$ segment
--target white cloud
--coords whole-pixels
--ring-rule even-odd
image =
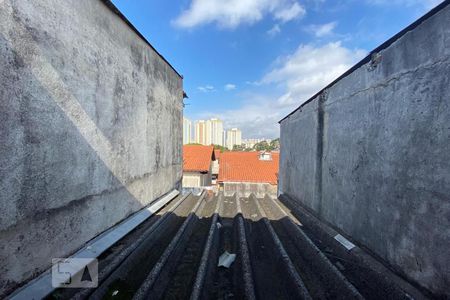
[[[227,92],[228,91],[235,90],[236,89],[236,85],[234,84],[229,83],[225,85],[224,88]]]
[[[298,3],[294,0],[231,0],[227,1],[219,0],[192,0],[188,9],[182,12],[177,19],[173,21],[174,25],[184,28],[192,28],[201,25],[213,23],[226,28],[235,28],[243,23],[252,24],[262,20],[265,16],[270,15],[274,18],[283,22],[287,22],[300,17],[305,14],[305,9]]]
[[[319,38],[329,35],[330,35],[334,32],[333,31],[337,25],[337,22],[332,22],[328,23],[319,25],[310,25],[305,28],[306,30],[307,31],[312,34]]]
[[[242,95],[246,100],[242,106],[235,109],[226,110],[220,112],[220,117],[224,122],[224,127],[227,129],[235,127],[241,129],[244,138],[260,138],[262,137],[269,138],[279,137],[279,131],[277,122],[288,112],[285,110],[274,109],[273,98],[266,95],[249,93],[246,93]],[[203,112],[197,117],[206,119],[218,115],[217,112]]]
[[[257,86],[261,85],[261,82],[257,81],[246,81],[245,84],[248,85],[253,86]]]
[[[214,86],[210,85],[204,85],[206,86],[201,86],[197,87],[198,90],[205,93],[211,92],[215,91],[215,90]]]
[[[268,84],[275,84],[279,85],[285,89],[284,94],[278,98],[277,103],[282,106],[289,106],[293,104],[299,105],[342,74],[358,61],[366,55],[366,51],[359,49],[352,50],[342,46],[340,42],[333,42],[320,47],[315,47],[312,45],[300,45],[296,51],[291,55],[279,58],[276,63],[276,66],[267,74],[263,77],[262,82]]]
[[[339,41],[321,46],[308,45],[300,45],[292,54],[278,58],[273,64],[271,70],[258,82],[247,82],[252,92],[246,92],[240,95],[240,99],[246,99],[244,104],[240,107],[220,113],[220,117],[224,120],[226,127],[237,127],[241,129],[245,138],[255,137],[262,137],[271,138],[279,136],[279,126],[277,122],[290,112],[323,88],[347,70],[366,55],[366,51],[359,49],[351,49],[344,47]],[[206,118],[217,114],[204,112],[202,117]]]
[[[306,10],[296,2],[294,2],[291,7],[289,7],[283,8],[278,11],[276,11],[274,15],[275,19],[277,19],[283,22],[287,22],[297,18],[306,14]]]
[[[275,24],[271,29],[267,31],[267,34],[272,37],[273,37],[280,33],[281,31],[281,29],[279,25],[277,24]]]

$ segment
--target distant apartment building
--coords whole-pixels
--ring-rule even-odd
[[[255,144],[259,143],[260,139],[242,139],[242,145],[243,145],[247,148],[253,148]]]
[[[265,193],[273,197],[277,197],[277,190],[279,163],[279,152],[254,152],[224,152],[220,154],[220,162],[218,181],[219,189],[223,191],[226,196],[231,196],[235,193],[242,197],[247,197],[252,193],[259,197],[264,197]]]
[[[223,130],[222,134],[222,138],[223,144],[221,144],[225,147],[227,147],[226,132],[226,130]]]
[[[233,149],[234,145],[241,145],[242,143],[242,134],[240,130],[236,128],[232,128],[232,129],[227,131],[226,134],[226,147],[231,150]]]
[[[211,186],[212,182],[212,162],[215,161],[215,157],[214,150],[213,146],[193,145],[183,145],[183,177],[182,182],[183,188],[194,188]]]
[[[237,128],[232,128],[231,130],[225,131],[224,128],[223,121],[217,118],[213,118],[208,120],[199,120],[195,122],[194,131],[194,138],[189,140],[192,144],[194,142],[205,146],[213,145],[217,145],[224,146],[231,150],[232,150],[234,145],[242,145],[242,135],[241,131]],[[190,124],[186,122],[186,127]],[[191,129],[192,131],[192,123],[190,123]]]
[[[195,142],[204,145],[213,145],[211,144],[217,145],[224,146],[223,137],[223,122],[219,119],[213,118],[209,120],[200,120],[196,122],[195,129]]]
[[[270,144],[272,140],[271,139],[261,138],[259,139],[242,139],[242,145],[243,145],[247,148],[252,148],[257,144],[265,141],[266,142],[269,144]]]
[[[206,123],[204,120],[200,120],[195,123],[195,143],[206,145]]]
[[[213,118],[210,120],[211,128],[211,143],[215,145],[217,145],[224,146],[223,139],[223,122],[219,119]]]
[[[210,120],[206,120],[205,123],[205,141],[203,145],[211,145],[212,143],[212,129],[211,122]]]
[[[183,144],[188,144],[192,143],[192,122],[188,119],[183,117]]]
[[[262,138],[260,139],[242,139],[242,144],[245,145],[246,148],[252,148],[257,144],[263,141],[268,141],[266,142],[270,143],[270,140]]]

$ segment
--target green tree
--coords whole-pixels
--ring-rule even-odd
[[[275,139],[270,142],[270,147],[272,151],[275,150],[279,150],[280,148],[280,143],[279,138]]]
[[[241,145],[234,145],[233,148],[232,152],[233,151],[243,151],[245,150],[245,146]]]
[[[260,142],[254,145],[254,149],[258,151],[271,151],[269,143],[266,142],[268,141],[263,141],[261,142]]]
[[[229,150],[227,147],[219,145],[214,145],[214,149],[219,149],[221,153],[224,152],[230,151]]]
[[[279,150],[279,138],[273,140],[269,143],[266,141],[262,141],[254,145],[254,149],[257,151],[268,151]]]

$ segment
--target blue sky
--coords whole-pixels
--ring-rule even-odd
[[[273,138],[279,135],[278,121],[362,58],[371,50],[408,25],[440,2],[436,0],[172,0],[135,0],[112,0],[117,7],[152,44],[184,77],[184,89],[189,97],[186,101],[185,116],[193,120],[219,116],[224,122],[226,128],[237,127],[243,130],[243,138]]]

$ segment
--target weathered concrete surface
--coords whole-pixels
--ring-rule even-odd
[[[183,188],[187,188],[206,187],[211,186],[211,171],[206,173],[196,172],[183,172],[182,184]]]
[[[223,192],[226,197],[230,197],[236,194],[239,197],[248,197],[252,194],[259,198],[264,198],[266,195],[276,199],[277,194],[277,185],[273,185],[268,183],[263,183],[241,182],[223,182]]]
[[[182,79],[167,63],[116,14],[101,1],[7,0],[0,2],[0,280],[0,295],[48,267],[52,258],[68,256],[88,240],[173,188],[179,187],[182,174]]]
[[[289,195],[311,209],[322,219],[330,223],[383,259],[406,277],[436,294],[450,296],[450,275],[448,268],[450,260],[450,107],[450,8],[447,1],[447,6],[380,52],[381,62],[373,69],[366,63],[327,89],[313,100],[281,122],[280,193]]]

